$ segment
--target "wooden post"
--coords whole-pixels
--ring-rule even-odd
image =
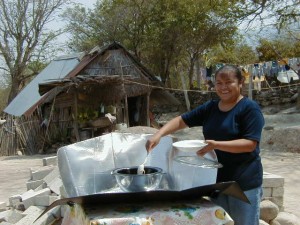
[[[147,112],[146,111],[147,122],[147,126],[150,127],[150,112],[149,114],[150,108],[150,92],[147,92],[146,108]]]
[[[298,85],[297,91],[298,95],[297,98],[296,109],[299,109],[300,111],[300,88]]]
[[[129,126],[129,120],[128,105],[128,101],[125,87],[124,80],[123,72],[121,62],[120,64],[121,73],[122,83],[122,88],[125,95],[124,100],[125,100],[125,104],[124,108],[125,112],[125,117],[124,119],[127,125],[128,128]]]
[[[202,76],[202,72],[200,70],[200,63],[198,58],[197,56],[196,67],[197,81],[197,85],[200,90],[201,90],[201,82],[202,78],[201,80]]]
[[[253,79],[250,73],[249,76],[249,80],[248,93],[248,97],[249,99],[253,99],[252,94],[252,82],[253,84],[252,79]]]
[[[74,120],[73,125],[75,136],[77,141],[80,141],[80,137],[79,132],[77,119],[78,117],[78,104],[77,91],[75,88],[74,95],[74,115],[75,113],[74,118],[75,116]]]
[[[187,110],[190,111],[190,103],[188,95],[186,88],[186,86],[183,74],[180,72],[179,73],[181,79],[182,85],[184,91],[184,95],[186,104]]]

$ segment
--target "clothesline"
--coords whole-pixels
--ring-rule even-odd
[[[244,70],[244,71],[248,76],[257,77],[265,76],[272,77],[277,77],[283,72],[292,72],[296,74],[297,75],[299,75],[300,67],[300,58],[283,58],[285,59],[270,61],[257,63],[241,66]]]
[[[170,88],[166,87],[156,86],[148,84],[146,84],[134,81],[125,80],[124,79],[125,83],[130,83],[139,85],[154,89],[160,89],[172,91],[177,91],[190,92],[203,93],[203,92],[212,93],[216,91],[200,90],[182,89]],[[285,88],[290,88],[296,86],[296,87],[300,86],[300,83],[296,84],[294,84],[282,85],[274,87],[261,88],[261,90],[271,90]],[[255,90],[253,87],[252,90]]]

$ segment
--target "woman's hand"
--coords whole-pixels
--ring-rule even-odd
[[[202,157],[207,153],[210,151],[214,150],[216,145],[216,141],[212,140],[207,140],[204,142],[208,144],[201,149],[197,151],[197,155],[202,156]]]
[[[148,152],[150,152],[159,142],[162,137],[172,133],[179,130],[187,127],[181,116],[178,116],[174,118],[167,123],[158,131],[146,142],[146,146],[145,146]]]
[[[146,147],[145,145],[147,151],[149,152],[152,151],[155,146],[157,146],[160,141],[161,137],[160,134],[157,133],[155,134],[148,140],[147,139],[146,145]]]

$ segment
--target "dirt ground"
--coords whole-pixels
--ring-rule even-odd
[[[283,113],[276,114],[277,118],[272,115],[266,115],[266,126],[269,127],[265,130],[263,147],[261,153],[264,171],[284,177],[285,181],[284,204],[285,211],[292,213],[300,218],[300,211],[297,206],[300,199],[299,191],[300,187],[300,152],[288,152],[283,149],[279,142],[286,140],[285,146],[299,146],[300,124],[300,114],[290,113],[291,110],[287,111],[282,111]],[[42,166],[42,158],[54,155],[53,154],[49,155],[21,156],[0,157],[0,202],[8,202],[9,197],[15,195],[24,193],[26,190],[26,183],[30,177],[30,169],[35,169]],[[173,135],[179,137],[181,139],[192,139],[196,137],[199,138],[199,128],[194,128],[190,129],[186,129]],[[285,129],[293,129],[292,133],[298,132],[296,138],[292,139],[289,139],[281,133],[277,133],[276,130]],[[138,132],[147,133],[147,130],[142,129]],[[153,132],[153,127],[149,129]],[[275,147],[280,144],[280,148]],[[271,139],[272,143],[267,142]],[[273,132],[268,132],[268,130]]]
[[[49,156],[47,155],[35,155],[33,156],[20,156],[0,157],[0,202],[4,202],[8,203],[9,197],[16,195],[21,194],[27,191],[26,183],[30,178],[30,171],[31,169],[35,170],[43,166],[42,158]]]

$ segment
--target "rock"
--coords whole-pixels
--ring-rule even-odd
[[[280,212],[277,217],[273,220],[272,220],[270,224],[273,225],[278,225],[276,224],[283,225],[300,225],[300,218],[299,218],[293,214],[286,212]]]
[[[279,210],[278,206],[269,200],[262,200],[260,204],[260,219],[265,220],[263,221],[268,222],[272,220],[278,216]]]
[[[17,153],[18,156],[22,156],[23,155],[22,151],[18,150]]]
[[[259,225],[270,225],[268,223],[262,220],[259,220]]]
[[[291,102],[296,102],[298,97],[298,93],[294,94],[291,98]]]
[[[282,225],[277,221],[274,220],[270,222],[270,225]]]
[[[264,129],[267,130],[274,130],[274,127],[272,126],[265,126]]]

